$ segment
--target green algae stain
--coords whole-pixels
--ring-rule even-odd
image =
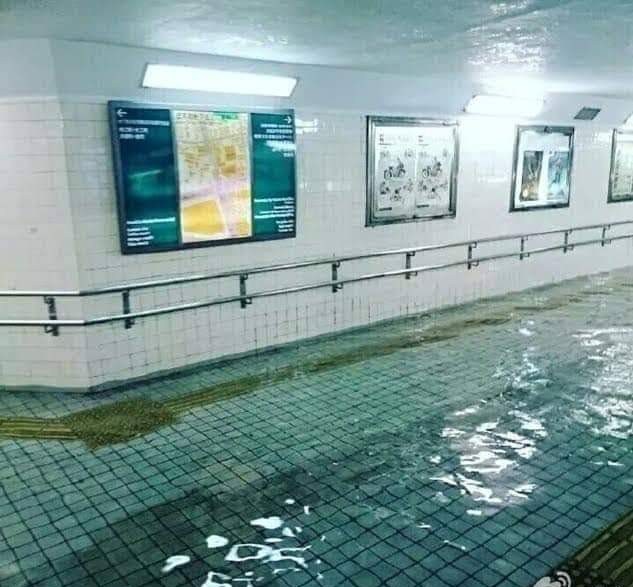
[[[166,425],[174,423],[176,419],[174,413],[168,409],[161,403],[146,399],[129,399],[108,404],[70,414],[59,419],[58,422],[69,429],[77,440],[82,440],[89,447],[93,449],[112,444],[129,441],[137,437],[142,436]]]

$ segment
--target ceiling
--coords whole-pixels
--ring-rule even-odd
[[[191,0],[0,0],[0,39],[38,37],[99,42],[278,61],[348,67],[421,76],[460,76],[488,85],[544,84],[546,89],[623,96],[633,96],[633,0]]]

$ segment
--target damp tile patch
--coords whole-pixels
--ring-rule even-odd
[[[477,329],[504,325],[519,317],[517,312],[532,312],[558,309],[583,300],[580,295],[566,295],[531,305],[515,305],[512,312],[493,314],[477,318],[466,318],[442,324],[434,324],[420,331],[395,337],[379,344],[365,345],[337,354],[318,359],[299,366],[291,365],[277,369],[271,373],[245,376],[231,381],[219,383],[205,389],[162,402],[142,398],[117,401],[94,408],[74,412],[57,419],[45,418],[0,418],[0,437],[31,439],[81,440],[93,449],[112,444],[129,441],[177,421],[179,415],[192,409],[253,392],[266,385],[280,383],[299,376],[315,374],[385,356],[405,349],[451,340]]]

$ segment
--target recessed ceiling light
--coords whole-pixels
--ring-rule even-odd
[[[475,95],[468,103],[465,108],[466,113],[487,115],[504,116],[531,117],[538,115],[541,111],[544,105],[544,99],[540,98],[529,98],[494,95]]]
[[[142,87],[153,88],[196,91],[280,97],[290,97],[297,83],[297,78],[280,76],[182,66],[155,64],[147,64],[143,80]]]

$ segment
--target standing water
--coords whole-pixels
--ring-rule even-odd
[[[633,273],[622,270],[323,339],[98,396],[3,394],[0,426],[0,584],[4,587],[190,585],[202,587],[297,586],[502,586],[563,585],[546,577],[599,531],[633,509],[631,420],[633,411]],[[142,428],[124,418],[136,404],[147,419]]]

